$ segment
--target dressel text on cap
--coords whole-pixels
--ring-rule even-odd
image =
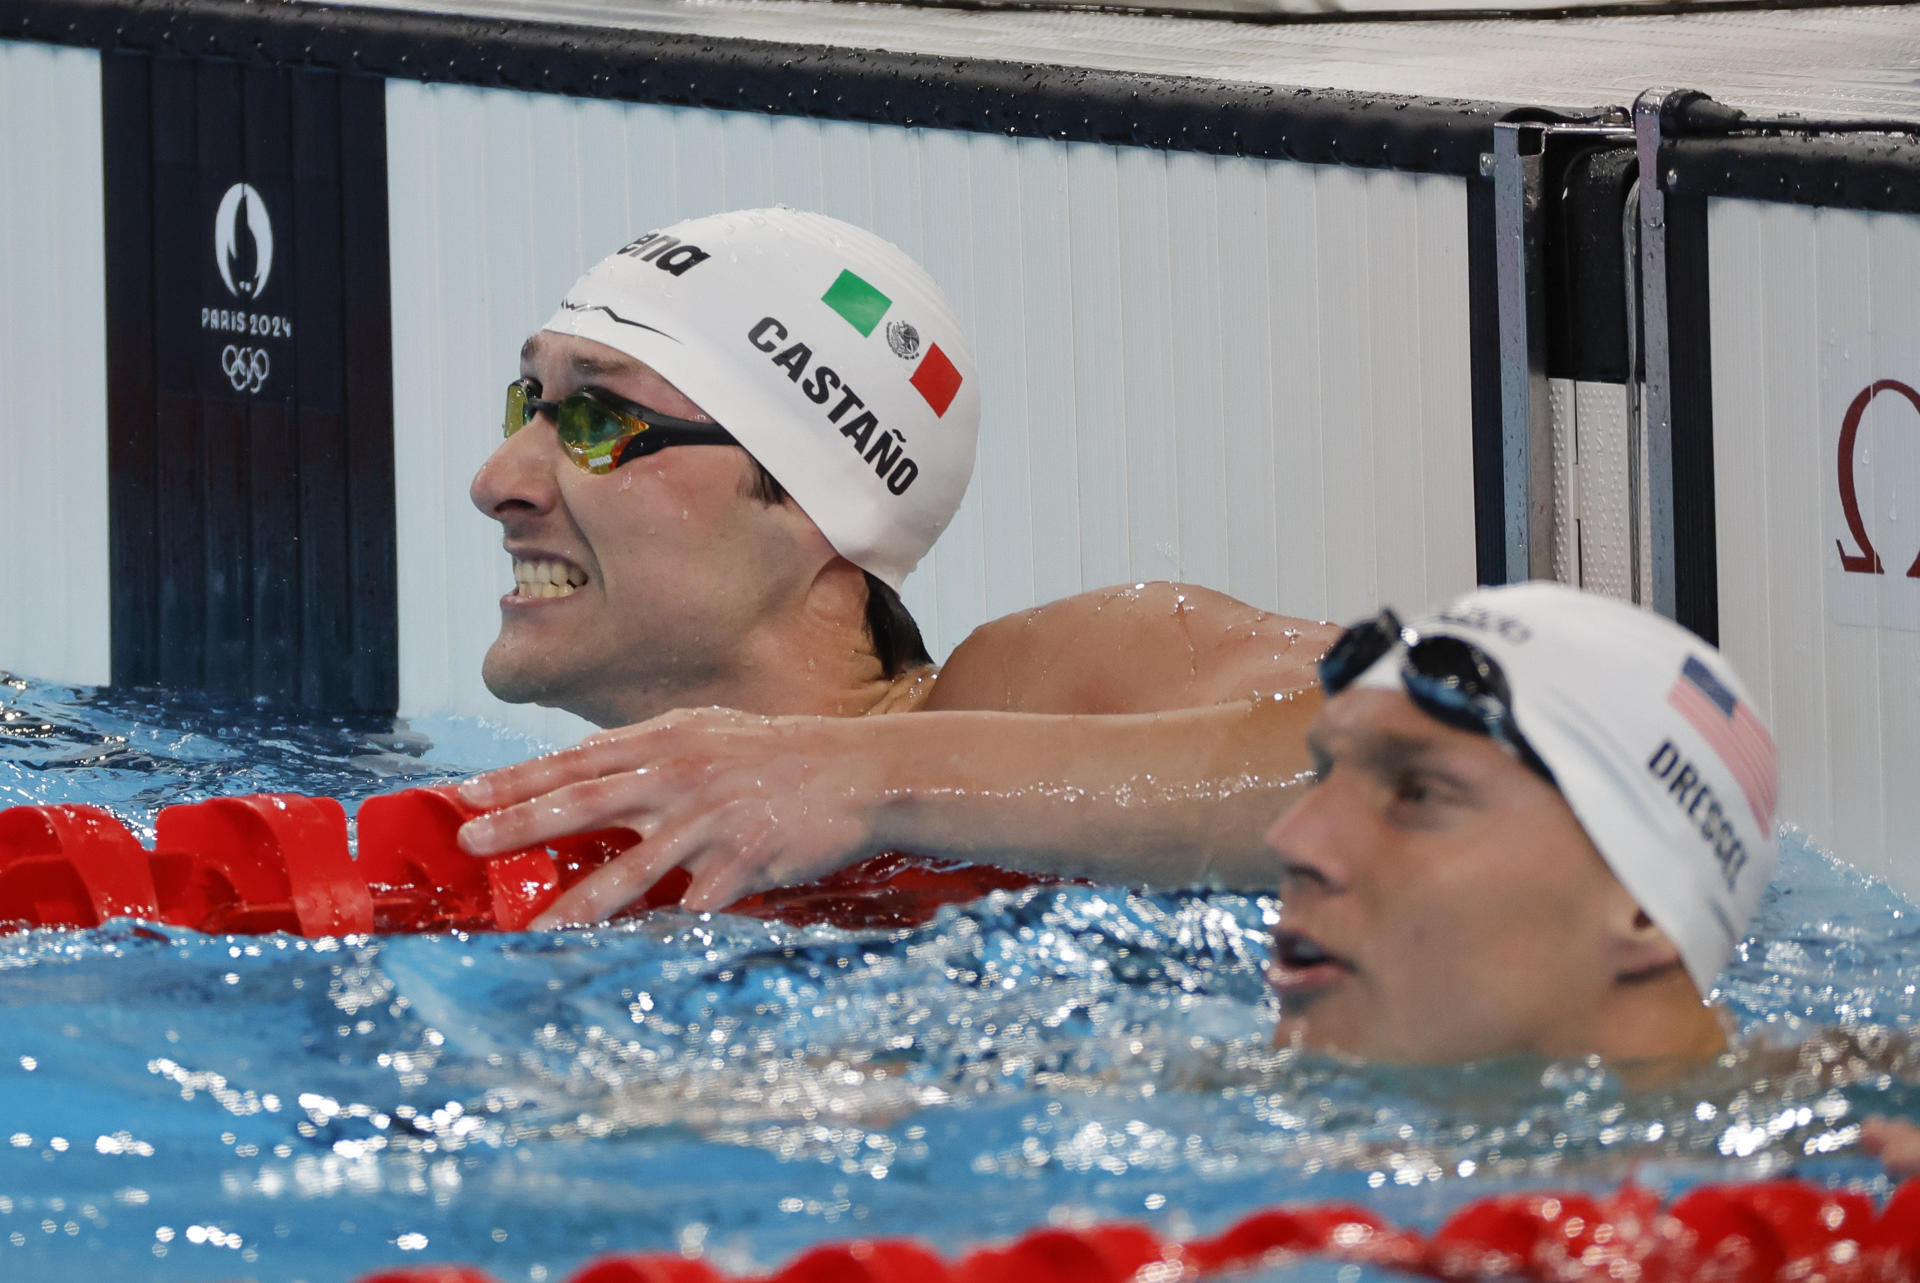
[[[891,493],[902,496],[920,474],[918,464],[905,453],[904,434],[883,427],[861,396],[830,365],[813,364],[810,378],[807,373],[814,353],[812,347],[801,341],[786,342],[791,336],[787,325],[768,315],[750,329],[747,339],[758,350],[771,356],[772,363],[786,371],[788,379],[811,401],[820,407],[835,402],[825,416],[885,483]],[[857,408],[859,412],[847,420],[848,412]]]
[[[1748,862],[1746,849],[1720,799],[1705,781],[1697,767],[1685,758],[1670,740],[1664,740],[1648,761],[1647,768],[1654,778],[1666,783],[1667,793],[1696,825],[1701,836],[1712,845],[1714,856],[1729,892],[1736,888],[1739,875]]]

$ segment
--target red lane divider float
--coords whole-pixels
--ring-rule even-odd
[[[1538,1193],[1492,1197],[1467,1205],[1430,1236],[1390,1227],[1368,1211],[1345,1206],[1284,1208],[1257,1212],[1217,1236],[1183,1242],[1164,1241],[1145,1227],[1123,1224],[1080,1230],[1040,1229],[1006,1246],[978,1249],[952,1263],[903,1240],[859,1241],[812,1248],[772,1274],[752,1276],[754,1283],[1179,1283],[1311,1256],[1388,1268],[1448,1283],[1511,1280],[1540,1283],[1911,1283],[1920,1280],[1920,1181],[1908,1181],[1878,1213],[1866,1197],[1789,1181],[1693,1189],[1664,1210],[1652,1193],[1629,1186],[1610,1196]],[[628,1254],[597,1259],[570,1276],[566,1283],[729,1283],[730,1278],[705,1263],[667,1254]],[[363,1277],[358,1283],[496,1283],[476,1267],[440,1265],[385,1271]]]
[[[223,934],[286,932],[310,937],[379,931],[522,930],[564,890],[633,845],[637,838],[625,829],[591,833],[487,860],[466,855],[454,841],[459,826],[474,814],[450,788],[420,788],[368,799],[357,814],[358,859],[350,853],[346,812],[337,800],[280,793],[231,797],[163,808],[156,821],[156,844],[150,853],[115,817],[98,808],[75,805],[0,808],[0,923],[33,927],[94,927],[112,916],[131,916]],[[994,889],[1029,885],[1034,879],[1004,870],[888,853],[807,885],[764,893],[732,905],[730,911],[802,924],[823,923],[854,929],[911,925],[927,920],[943,904],[976,898]],[[690,879],[676,869],[628,913],[677,904]]]
[[[5,905],[5,918],[19,921],[89,927],[115,916],[157,917],[157,895],[147,854],[131,833],[114,816],[90,806],[68,805],[43,807],[17,807],[0,810],[0,905]]]

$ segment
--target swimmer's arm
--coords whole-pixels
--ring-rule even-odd
[[[596,828],[629,828],[646,841],[570,890],[541,922],[594,920],[617,912],[675,866],[694,875],[686,906],[711,908],[771,887],[806,881],[887,849],[994,863],[1027,871],[1128,882],[1261,886],[1274,878],[1260,839],[1308,766],[1303,734],[1320,702],[1313,664],[1338,630],[1260,612],[1215,592],[1161,584],[1087,594],[987,625],[957,648],[919,712],[862,718],[765,718],[724,710],[687,710],[593,737],[577,748],[482,777],[462,789],[469,802],[501,813],[465,826],[461,842],[473,854],[493,854]]]
[[[1250,888],[1273,886],[1277,876],[1263,834],[1304,788],[1310,767],[1304,731],[1321,703],[1317,687],[1291,694],[1155,713],[1097,715],[926,713],[897,719],[898,748],[877,815],[880,848],[913,851],[1056,875],[1145,884],[1179,885],[1203,882]]]
[[[922,725],[885,806],[900,847],[1047,873],[1166,884],[1206,880],[1244,886],[1270,885],[1274,876],[1262,835],[1295,795],[1309,765],[1304,732],[1320,704],[1316,661],[1341,630],[1313,621],[1273,615],[1211,590],[1165,582],[1091,592],[986,624],[955,649],[915,721],[950,714]]]
[[[1090,592],[1000,619],[979,628],[958,646],[941,670],[926,708],[1068,714],[1119,714],[1173,711],[1296,692],[1317,685],[1316,662],[1341,630],[1323,623],[1267,613],[1210,589],[1169,583],[1152,583]]]
[[[676,866],[693,875],[683,906],[709,910],[772,887],[807,881],[889,849],[984,862],[1035,872],[1135,883],[1269,885],[1275,880],[1259,836],[1288,802],[1306,766],[1303,729],[1318,699],[1311,693],[1162,713],[1081,715],[948,711],[865,718],[761,717],[723,709],[688,710],[590,738],[580,746],[468,781],[461,794],[493,814],[463,826],[461,844],[476,856],[509,851],[585,830],[625,827],[643,841],[563,894],[535,925],[602,920],[634,901]]]

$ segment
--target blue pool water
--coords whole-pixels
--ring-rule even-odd
[[[1453,1071],[1362,1069],[1269,1049],[1275,1004],[1261,977],[1273,904],[1257,895],[1074,887],[995,895],[912,931],[855,933],[674,913],[588,933],[342,939],[225,938],[135,924],[0,937],[0,1278],[341,1280],[390,1264],[471,1260],[505,1279],[560,1279],[601,1250],[682,1248],[734,1270],[774,1266],[808,1243],[865,1235],[914,1235],[948,1252],[1050,1223],[1129,1218],[1175,1233],[1212,1232],[1256,1208],[1285,1200],[1361,1200],[1396,1221],[1430,1226],[1470,1198],[1536,1185],[1609,1189],[1631,1173],[1657,1188],[1790,1171],[1877,1191],[1885,1184],[1848,1143],[1862,1111],[1920,1117],[1920,1067],[1877,1027],[1920,1024],[1920,941],[1911,904],[1793,837],[1756,932],[1726,981],[1725,997],[1760,1046],[1675,1087],[1636,1091],[1592,1064],[1498,1064]],[[94,801],[144,829],[160,806],[214,794],[294,789],[349,801],[517,758],[534,746],[470,721],[394,727],[291,719],[268,710],[15,683],[0,685],[0,804]],[[1823,1026],[1848,1027],[1872,1053],[1832,1078],[1796,1067],[1791,1046]],[[1351,1278],[1324,1264],[1304,1264],[1270,1278]]]

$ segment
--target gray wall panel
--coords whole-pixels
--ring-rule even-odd
[[[99,54],[90,51],[0,40],[0,225],[8,233],[0,239],[0,385],[29,398],[13,405],[0,432],[6,459],[0,478],[0,603],[0,668],[51,681],[94,684],[107,682],[110,670],[104,251]]]
[[[1861,422],[1853,459],[1862,520],[1886,567],[1882,576],[1846,572],[1840,554],[1856,550],[1840,501],[1839,432],[1850,403],[1878,379],[1920,386],[1920,218],[1719,199],[1710,208],[1715,457],[1722,643],[1770,718],[1782,761],[1781,816],[1911,894],[1920,892],[1920,864],[1912,837],[1920,828],[1920,795],[1908,778],[1920,754],[1920,580],[1904,577],[1920,545],[1920,414],[1896,392],[1875,396]]]

